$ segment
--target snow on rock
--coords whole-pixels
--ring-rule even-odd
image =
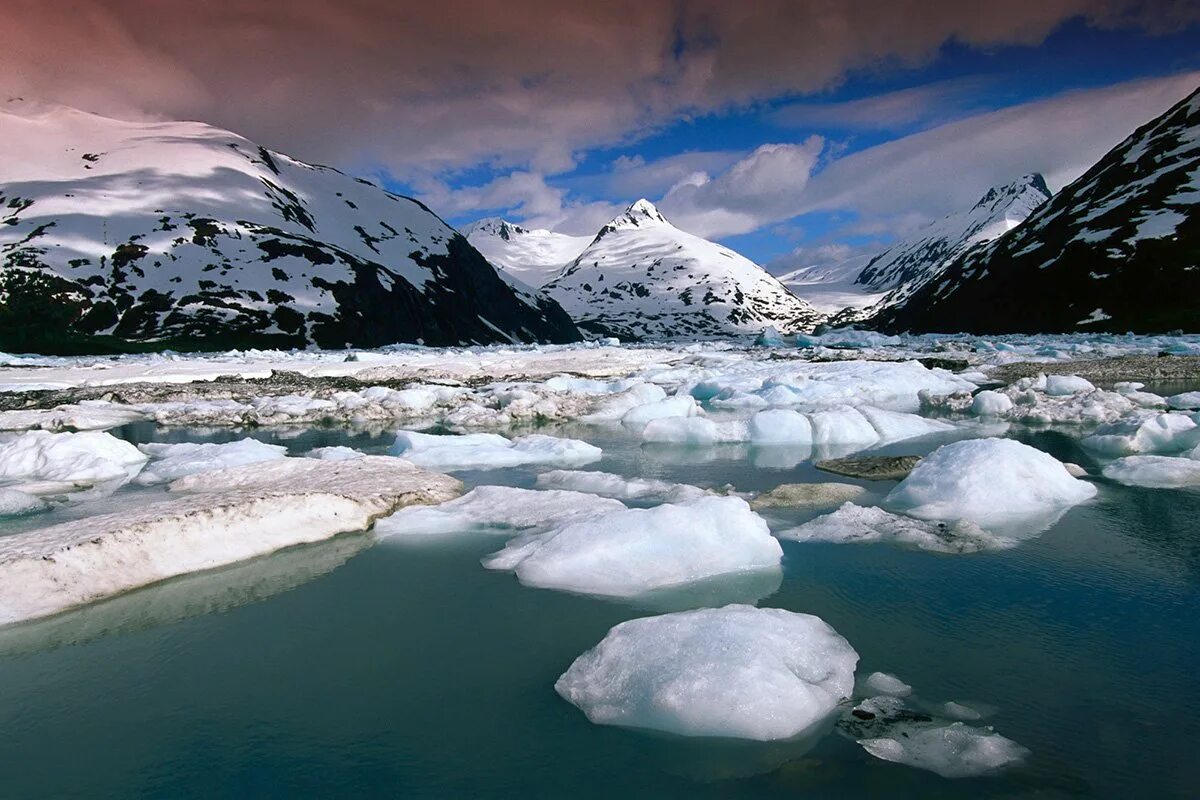
[[[19,516],[34,513],[48,509],[49,505],[43,499],[15,489],[5,488],[0,488],[0,517],[13,516]]]
[[[707,497],[677,504],[666,504],[648,509],[620,509],[562,525],[547,532],[519,537],[510,541],[504,549],[484,559],[488,569],[513,570],[524,585],[605,596],[635,597],[657,589],[680,586],[715,576],[771,569],[779,567],[782,550],[764,522],[742,499],[731,497]]]
[[[887,507],[924,520],[968,520],[985,527],[1048,514],[1088,500],[1096,494],[1095,486],[1071,476],[1058,460],[1040,450],[1012,440],[988,438],[955,442],[941,447],[921,460],[912,473],[891,491],[884,502]]]
[[[135,479],[137,483],[149,485],[169,482],[187,475],[285,458],[287,454],[287,448],[279,445],[270,445],[250,438],[226,443],[151,443],[139,445],[139,449],[153,460]]]
[[[861,543],[888,541],[933,552],[948,553],[970,553],[1008,548],[1014,545],[1014,540],[989,533],[970,520],[960,519],[949,522],[921,520],[891,513],[883,509],[856,505],[847,502],[834,512],[817,518],[794,528],[776,533],[779,538],[804,542]]]
[[[403,431],[397,434],[392,452],[420,466],[442,470],[494,469],[533,464],[583,465],[600,459],[602,455],[601,449],[580,440],[533,434],[510,440],[497,434],[483,433],[459,435],[435,435],[409,431]]]
[[[858,499],[867,491],[862,487],[857,485],[835,482],[821,482],[823,483],[782,484],[751,499],[751,508],[789,507],[811,509],[831,508]]]
[[[1195,486],[1200,486],[1200,461],[1195,457],[1178,457],[1147,455],[1123,457],[1104,467],[1102,474],[1107,478],[1128,485],[1150,488],[1177,488]]]
[[[960,721],[953,722],[910,710],[896,696],[879,696],[864,700],[851,710],[840,726],[862,746],[864,750],[876,758],[930,771],[946,778],[959,778],[988,774],[1023,761],[1029,754],[1029,750],[987,727],[969,726]]]
[[[517,532],[544,531],[587,517],[626,509],[620,501],[574,491],[552,490],[534,490],[502,486],[480,486],[460,497],[437,506],[404,508],[391,516],[377,522],[375,529],[378,535],[424,535],[471,532],[485,532],[511,535]]]
[[[425,472],[398,458],[370,457],[353,461],[331,462],[312,459],[287,459],[191,475],[174,482],[170,490],[190,495],[0,538],[0,624],[42,617],[186,573],[216,568],[267,554],[286,547],[323,540],[340,533],[367,529],[376,518],[407,504],[443,502],[461,492],[461,484],[449,477]]]
[[[105,432],[53,433],[45,431],[28,431],[0,443],[0,481],[26,484],[39,481],[83,486],[109,482],[124,482],[135,476],[148,458],[134,446]]]
[[[708,491],[692,485],[672,483],[655,479],[629,478],[605,472],[565,470],[556,470],[538,474],[536,484],[539,489],[554,489],[581,492],[622,500],[676,503],[700,498],[709,495]]]
[[[1103,454],[1116,456],[1145,453],[1172,452],[1187,449],[1200,443],[1200,428],[1193,416],[1179,412],[1158,413],[1144,412],[1131,415],[1119,421],[1101,426],[1091,435],[1082,440],[1083,446]]]
[[[582,710],[593,723],[656,730],[687,736],[726,737],[765,741],[793,738],[819,725],[852,691],[858,655],[848,642],[820,618],[779,609],[732,605],[721,608],[696,610],[632,620],[615,626],[596,647],[580,656],[558,680],[554,688],[565,699]]]

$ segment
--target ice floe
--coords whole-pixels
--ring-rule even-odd
[[[920,461],[909,476],[891,491],[884,502],[886,507],[925,520],[968,520],[984,527],[1000,525],[1050,514],[1088,500],[1096,494],[1096,486],[1071,476],[1061,462],[1046,453],[1014,440],[988,438],[960,441],[942,446]]]
[[[599,460],[603,456],[600,448],[579,440],[536,434],[510,439],[497,434],[484,433],[457,435],[435,435],[403,430],[397,434],[392,453],[425,468],[451,471],[478,469],[493,469],[533,464],[582,465]]]
[[[1200,410],[1200,391],[1192,391],[1173,395],[1167,398],[1167,402],[1171,409],[1194,410]]]
[[[554,489],[588,493],[621,500],[677,503],[709,495],[708,491],[695,486],[644,478],[629,478],[609,473],[590,471],[554,470],[537,475],[536,484],[539,489]]]
[[[365,455],[362,452],[346,446],[329,446],[316,448],[305,453],[305,457],[323,460],[351,460],[361,458]]]
[[[593,723],[657,730],[686,736],[727,737],[766,741],[793,738],[822,723],[852,691],[858,655],[845,639],[818,617],[777,609],[732,604],[723,608],[695,610],[633,620],[614,626],[597,646],[580,656],[558,680],[554,688],[565,699],[582,710]]]
[[[1114,456],[1148,453],[1157,453],[1181,451],[1200,444],[1200,429],[1194,415],[1181,412],[1156,413],[1152,412],[1139,412],[1120,421],[1101,426],[1091,435],[1081,440],[1084,446],[1099,453]]]
[[[554,490],[534,490],[503,486],[479,486],[460,497],[437,506],[407,507],[376,523],[375,530],[379,536],[406,535],[424,535],[471,532],[485,532],[511,536],[519,532],[535,531],[543,532],[579,519],[605,513],[625,510],[625,506],[617,500],[574,491]]]
[[[140,445],[139,449],[153,460],[135,478],[137,483],[146,484],[166,483],[191,474],[285,458],[287,454],[287,447],[267,444],[250,438],[224,443],[149,443]]]
[[[1105,466],[1102,471],[1104,477],[1129,485],[1150,488],[1165,488],[1200,487],[1200,462],[1195,455],[1191,457],[1180,457],[1146,455],[1124,457]]]
[[[620,509],[566,523],[546,531],[512,538],[504,549],[483,559],[487,569],[513,570],[523,585],[611,597],[636,597],[655,590],[688,584],[716,576],[779,568],[782,550],[765,523],[742,499],[734,497],[706,497],[682,503],[661,505],[648,509]]]
[[[1010,548],[1016,544],[1012,539],[992,534],[970,520],[958,519],[947,521],[925,520],[894,514],[877,507],[862,506],[846,503],[835,511],[793,528],[780,531],[776,535],[782,539],[804,542],[859,543],[887,541],[933,552],[950,553],[969,553]]]
[[[874,672],[867,676],[863,682],[865,687],[874,693],[899,697],[904,697],[912,694],[912,687],[894,675],[888,673]]]
[[[1023,761],[1029,754],[1029,750],[988,727],[975,727],[909,709],[899,697],[887,695],[865,699],[853,708],[842,720],[839,727],[875,758],[930,771],[946,778],[960,778],[989,774]]]
[[[370,457],[353,461],[332,462],[309,459],[287,459],[191,475],[172,483],[171,490],[193,494],[0,538],[0,624],[41,617],[182,574],[219,567],[273,552],[285,547],[327,539],[339,533],[367,529],[375,519],[405,504],[442,502],[456,495],[462,486],[454,479],[420,470],[402,459]]]
[[[25,487],[23,491],[43,493],[31,485],[40,482],[60,485],[50,491],[61,491],[103,483],[127,481],[139,471],[148,457],[131,444],[104,432],[54,433],[39,430],[26,432],[0,442],[0,482],[18,484],[12,488]]]

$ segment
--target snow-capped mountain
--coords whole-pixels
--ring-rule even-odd
[[[784,332],[809,331],[822,316],[759,266],[727,248],[676,228],[647,199],[634,202],[626,211],[604,226],[584,251],[542,290],[561,304],[583,330],[633,339],[728,335],[760,332],[768,324]]]
[[[936,276],[956,258],[978,244],[992,240],[1014,228],[1052,196],[1042,175],[1032,172],[1009,184],[990,188],[970,210],[949,215],[926,226],[911,237],[892,246],[870,261],[855,280],[866,291],[889,292],[880,305],[892,305],[903,301],[913,289]]]
[[[472,245],[506,276],[514,277],[523,285],[535,288],[541,287],[557,276],[560,271],[583,251],[591,241],[591,237],[562,234],[543,229],[529,229],[498,218],[486,218],[459,229]]]
[[[1010,233],[958,257],[937,279],[922,286],[900,306],[883,310],[872,323],[891,330],[1006,332],[1113,331],[1161,332],[1173,329],[1200,330],[1200,154],[1200,94],[1198,90],[1159,117],[1144,125]]]
[[[233,133],[195,122],[144,123],[113,120],[69,108],[12,101],[0,106],[0,336],[0,348],[90,351],[139,347],[307,346],[372,346],[398,342],[444,344],[574,339],[579,335],[565,313],[551,301],[512,289],[468,242],[423,205],[327,167],[307,164],[257,145]]]

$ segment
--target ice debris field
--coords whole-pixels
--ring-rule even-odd
[[[771,742],[843,736],[877,759],[951,778],[997,774],[1025,763],[1031,751],[993,730],[970,705],[953,699],[927,704],[896,674],[860,670],[856,645],[815,614],[775,607],[770,598],[807,548],[845,544],[848,559],[871,548],[894,548],[964,564],[1050,535],[1073,508],[1107,502],[1127,487],[1163,493],[1200,493],[1200,382],[1186,372],[1200,356],[1199,337],[888,337],[851,331],[766,347],[719,342],[650,347],[600,343],[578,346],[433,350],[405,347],[353,353],[309,352],[59,358],[0,355],[0,624],[35,624],[170,579],[217,569],[358,530],[403,554],[460,540],[489,541],[478,569],[510,574],[521,586],[622,603],[645,614],[615,625],[548,685],[592,723],[677,736]],[[778,477],[741,486],[707,480],[706,463],[737,462]],[[852,456],[858,463],[912,454],[893,481],[823,464]],[[1134,379],[1149,361],[1183,371]],[[346,432],[323,445],[300,446],[322,429]],[[1071,445],[1035,447],[1041,431]]]

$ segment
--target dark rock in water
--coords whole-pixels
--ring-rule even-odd
[[[851,712],[854,717],[866,721],[872,720],[876,718],[875,714],[860,708],[854,708]]]
[[[928,369],[942,369],[954,372],[959,372],[965,370],[970,366],[970,362],[965,359],[934,357],[916,359],[917,361]]]
[[[870,480],[900,480],[906,477],[921,460],[921,456],[911,455],[900,456],[852,456],[815,462],[814,466],[818,469],[840,475]]]

